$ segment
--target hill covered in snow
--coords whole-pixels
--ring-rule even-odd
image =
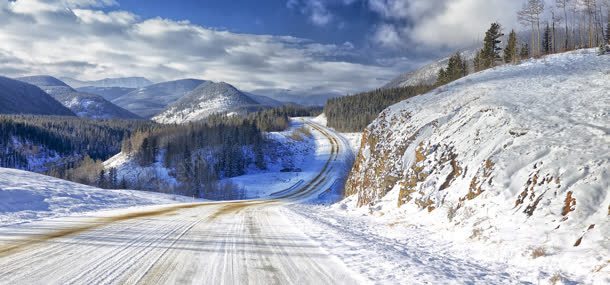
[[[348,202],[378,216],[391,216],[418,227],[422,227],[450,239],[460,240],[465,247],[489,259],[489,250],[493,249],[495,258],[522,265],[543,267],[564,276],[575,276],[576,280],[608,282],[610,245],[607,240],[610,226],[610,56],[597,56],[594,50],[581,50],[527,61],[517,65],[506,65],[471,75],[421,96],[414,97],[388,108],[365,130],[360,150],[345,188]],[[483,250],[475,250],[481,243]]]
[[[138,115],[145,118],[150,118],[158,114],[170,105],[174,103],[183,96],[194,89],[198,86],[207,81],[195,79],[183,79],[173,81],[163,82],[140,88],[112,100],[113,103]]]
[[[140,88],[151,85],[154,83],[143,77],[129,77],[111,78],[107,78],[99,80],[89,81],[83,81],[67,77],[60,78],[69,85],[75,88],[88,87],[103,87],[107,88],[112,87],[135,88]]]
[[[168,204],[180,202],[192,201],[192,198],[132,190],[113,190],[101,189],[21,170],[0,168],[0,226],[47,218],[108,209],[129,207],[156,204]]]
[[[192,91],[188,93],[175,103],[171,105],[164,111],[153,118],[154,121],[167,124],[176,123],[183,123],[201,120],[215,113],[230,113],[235,112],[240,113],[259,109],[265,106],[254,99],[227,83],[222,82],[218,83],[212,82],[205,82]]]
[[[450,57],[446,57],[438,60],[412,71],[402,74],[398,76],[382,87],[384,89],[398,88],[403,87],[421,85],[431,85],[435,83],[441,68],[446,68]],[[461,56],[469,62],[473,60],[477,50],[467,50],[461,53]]]
[[[65,107],[63,105],[37,86],[9,78],[0,76],[0,114],[25,114],[48,115],[73,116],[75,114]]]
[[[67,107],[78,116],[81,117],[96,119],[138,119],[138,116],[109,102],[109,101],[98,95],[88,93],[78,92],[65,83],[54,77],[42,75],[43,76],[32,76],[17,78],[18,80],[38,86],[53,97],[62,104]]]

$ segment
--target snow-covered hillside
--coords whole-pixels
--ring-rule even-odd
[[[437,79],[439,70],[442,68],[446,68],[450,57],[446,57],[434,62],[433,62],[418,69],[413,71],[402,74],[395,78],[381,88],[387,89],[391,88],[395,88],[425,84],[434,84]],[[474,59],[477,50],[465,50],[467,51],[461,52],[461,56],[465,59],[470,62]]]
[[[416,227],[422,227],[445,238],[459,240],[469,251],[484,258],[537,267],[588,283],[610,281],[610,243],[608,237],[610,223],[610,56],[597,56],[594,50],[581,50],[527,61],[519,65],[507,65],[471,75],[426,94],[399,103],[385,110],[365,131],[360,150],[346,186],[347,205],[367,207],[367,212],[403,220]]]
[[[154,121],[167,124],[176,123],[183,123],[201,120],[215,113],[223,113],[240,112],[259,109],[263,106],[253,99],[229,84],[222,82],[218,83],[214,82],[205,82],[181,98],[175,103],[171,105],[164,111],[153,118]]]
[[[0,168],[0,226],[25,222],[45,218],[70,215],[78,213],[153,204],[166,204],[192,201],[192,198],[154,193],[131,190],[109,190],[96,188],[30,172],[12,169]]]
[[[307,176],[316,175],[320,163],[315,155],[316,150],[316,144],[327,139],[316,133],[303,132],[304,124],[302,120],[295,119],[288,130],[281,132],[266,133],[267,140],[263,151],[265,166],[264,171],[255,166],[255,154],[251,147],[243,147],[242,152],[248,164],[245,170],[247,175],[221,180],[221,183],[230,183],[245,189],[244,198],[262,197],[271,193],[285,189]],[[182,182],[177,179],[177,169],[166,167],[162,161],[166,150],[162,149],[158,155],[155,162],[148,166],[141,166],[133,155],[122,153],[116,155],[104,162],[106,169],[114,168],[117,172],[117,177],[120,181],[124,180],[130,185],[136,185],[136,188],[175,193],[174,189],[180,188]],[[212,155],[214,150],[206,149],[200,149],[193,154],[194,157],[200,154],[207,156],[207,160],[210,164],[219,157]],[[287,169],[300,169],[300,171],[281,171]]]
[[[206,81],[195,79],[182,79],[173,81],[163,82],[140,88],[112,100],[113,103],[138,115],[145,118],[150,118],[156,115],[165,109],[165,108],[174,103],[187,93]]]
[[[96,119],[112,119],[116,118],[125,119],[138,119],[138,116],[111,103],[102,97],[98,95],[80,92],[75,90],[63,82],[51,76],[29,76],[16,79],[39,87],[52,96],[58,101],[73,112],[80,117]]]
[[[0,76],[0,114],[26,114],[51,115],[74,116],[74,113],[65,107],[59,102],[38,87],[34,85],[15,80],[5,77]]]
[[[134,88],[141,88],[154,84],[151,81],[143,77],[131,77],[111,78],[107,78],[99,80],[91,81],[83,81],[72,78],[66,77],[60,78],[69,85],[75,88],[87,87],[102,87],[107,88],[111,87]]]

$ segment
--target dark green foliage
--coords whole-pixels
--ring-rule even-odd
[[[530,57],[529,45],[527,44],[522,44],[519,54],[520,59],[526,59]]]
[[[504,62],[507,63],[516,63],[517,59],[518,50],[517,45],[517,39],[515,30],[511,30],[508,40],[507,45],[504,50]]]
[[[420,94],[425,93],[433,89],[433,86],[422,85],[420,86],[410,86],[401,88],[387,89],[379,89],[350,96],[334,98],[327,101],[324,111],[328,121],[328,126],[342,132],[360,132],[364,130],[384,109],[396,103]]]
[[[0,152],[0,166],[14,168],[31,169],[25,160],[26,152],[30,154],[45,150],[53,151],[64,157],[71,158],[71,162],[75,162],[86,156],[96,159],[106,159],[119,152],[122,140],[134,130],[152,124],[143,121],[111,120],[92,120],[73,117],[40,116],[20,115],[1,115],[0,120],[0,149],[4,152]]]
[[[436,84],[438,86],[444,85],[451,82],[468,75],[468,70],[466,61],[462,59],[460,53],[457,53],[451,57],[450,57],[447,68],[442,68],[439,72]]]
[[[495,66],[496,62],[502,59],[500,56],[500,51],[503,49],[498,46],[501,42],[500,38],[505,34],[501,34],[501,25],[498,23],[492,23],[491,26],[485,35],[483,48],[479,55],[479,70],[490,68]]]
[[[545,54],[550,54],[553,52],[552,33],[550,26],[547,23],[545,30],[544,30],[542,47]]]
[[[475,72],[481,71],[484,70],[483,61],[481,53],[481,50],[477,51],[473,60],[473,64]]]
[[[322,108],[318,107],[305,107],[294,105],[289,105],[266,110],[265,110],[250,114],[248,117],[254,121],[261,131],[269,132],[282,131],[288,128],[289,124],[289,117],[294,117],[317,116],[322,112]]]

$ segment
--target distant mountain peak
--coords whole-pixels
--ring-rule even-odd
[[[183,123],[201,120],[213,114],[220,113],[236,113],[247,112],[253,110],[257,110],[266,107],[257,101],[226,82],[205,82],[181,98],[175,103],[171,105],[163,112],[152,119],[160,123]]]
[[[68,77],[62,77],[61,79],[68,83],[71,86],[75,88],[88,87],[112,87],[135,88],[140,88],[154,84],[154,83],[146,78],[142,77],[124,77],[110,78],[106,78],[99,80],[88,81],[80,80]]]

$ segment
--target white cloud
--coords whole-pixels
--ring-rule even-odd
[[[404,44],[409,42],[435,48],[443,47],[458,48],[470,45],[476,40],[481,38],[484,32],[492,22],[498,21],[508,28],[516,27],[516,11],[521,7],[522,1],[502,0],[368,0],[370,9],[389,22],[384,25],[380,25],[372,38],[375,42],[384,46],[388,46],[388,42],[398,35]],[[392,34],[384,37],[380,34],[387,32]],[[393,30],[385,26],[385,25],[393,25]]]
[[[317,26],[325,26],[333,21],[334,17],[332,13],[327,9],[325,0],[288,0],[286,6],[291,9],[295,9],[300,11],[303,14],[308,16],[310,22]],[[349,3],[349,0],[346,1],[345,3]]]
[[[354,52],[352,44],[328,45],[292,37],[240,34],[206,28],[184,21],[175,21],[161,18],[141,19],[136,15],[125,11],[103,12],[96,7],[112,5],[114,1],[62,0],[18,0],[14,2],[0,0],[0,62],[2,75],[15,76],[38,74],[48,74],[56,76],[71,76],[86,80],[120,76],[144,76],[156,81],[170,80],[189,77],[228,82],[246,90],[269,88],[282,88],[296,90],[326,89],[330,92],[350,93],[379,87],[399,71],[391,68],[347,62],[339,59]]]

